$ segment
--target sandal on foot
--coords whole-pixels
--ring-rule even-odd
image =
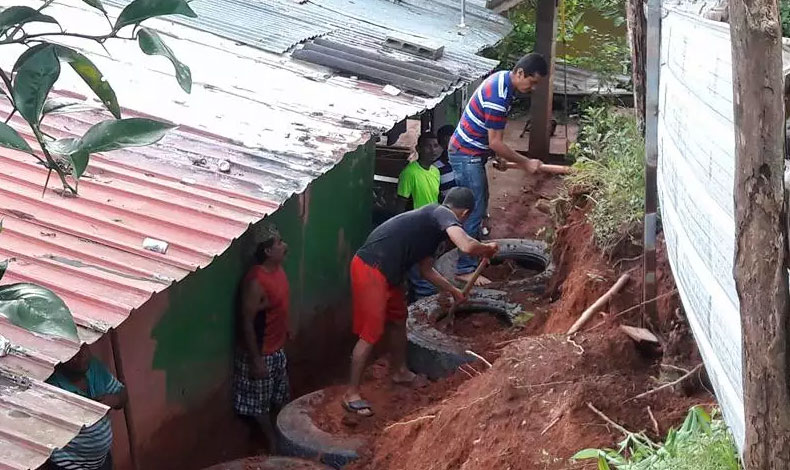
[[[374,413],[370,404],[370,403],[363,399],[349,401],[343,400],[342,405],[345,410],[356,415],[364,417],[369,417],[374,415]]]
[[[415,374],[413,378],[409,380],[397,380],[393,378],[392,381],[394,384],[407,387],[418,389],[423,388],[429,385],[429,380],[423,375]]]

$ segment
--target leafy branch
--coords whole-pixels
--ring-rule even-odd
[[[81,0],[100,12],[107,20],[110,30],[103,34],[93,35],[67,31],[54,16],[45,13],[54,0],[47,0],[37,9],[26,6],[12,6],[0,11],[0,45],[23,45],[28,48],[19,55],[11,71],[0,70],[2,99],[7,99],[13,108],[4,123],[0,123],[0,146],[28,153],[34,157],[48,170],[47,183],[52,172],[57,174],[64,189],[71,194],[77,194],[76,184],[85,172],[91,154],[120,148],[149,145],[158,141],[174,126],[153,120],[140,118],[124,119],[115,92],[99,70],[86,56],[76,50],[51,41],[61,38],[74,38],[94,42],[103,46],[110,39],[135,40],[146,55],[158,55],[167,58],[173,65],[178,83],[185,92],[191,92],[192,79],[190,69],[178,60],[156,31],[140,25],[148,19],[174,14],[196,17],[186,0],[135,0],[124,9],[113,24],[100,0]],[[61,64],[67,64],[87,85],[114,119],[102,121],[90,128],[81,138],[54,139],[41,130],[44,119],[51,113],[68,111],[63,105],[48,98],[61,73]],[[31,130],[39,148],[35,150],[8,124],[18,113]],[[54,30],[30,33],[25,29],[33,25]],[[131,36],[121,36],[120,32],[130,28],[132,32]]]
[[[26,6],[13,6],[0,10],[0,46],[22,45],[28,48],[19,55],[10,71],[0,69],[0,99],[7,99],[12,110],[0,125],[0,147],[28,153],[48,170],[45,192],[52,172],[58,175],[65,193],[76,195],[78,182],[85,172],[92,154],[122,148],[148,145],[159,141],[174,125],[144,118],[122,118],[121,108],[114,90],[98,68],[82,53],[53,41],[59,38],[72,38],[95,42],[102,46],[110,39],[136,40],[143,54],[164,56],[173,64],[177,81],[183,90],[190,93],[192,82],[190,69],[178,60],[156,31],[140,26],[143,21],[157,17],[176,14],[197,17],[185,0],[135,0],[124,9],[113,24],[100,0],[81,0],[100,12],[107,21],[110,30],[104,34],[94,35],[66,31],[55,17],[45,13],[54,0],[47,0],[37,9]],[[78,343],[77,329],[72,315],[65,302],[49,289],[29,282],[0,286],[0,314],[14,324],[36,333],[62,337]],[[50,114],[69,111],[69,106],[48,97],[60,77],[62,64],[68,65],[93,92],[112,117],[92,126],[80,137],[55,139],[42,130],[43,121]],[[37,151],[8,123],[17,115],[28,125],[38,145]],[[6,274],[11,260],[0,260],[0,279]],[[121,32],[131,27],[132,34],[127,37],[121,36]],[[44,31],[32,33],[27,31],[34,25]]]

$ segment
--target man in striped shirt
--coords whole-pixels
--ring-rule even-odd
[[[530,174],[539,170],[541,164],[539,160],[527,158],[510,148],[504,141],[504,132],[510,107],[516,93],[527,93],[543,78],[548,74],[548,65],[543,55],[532,53],[522,57],[511,71],[503,71],[492,74],[477,89],[472,96],[450,141],[448,150],[449,160],[455,174],[455,181],[458,186],[467,187],[474,191],[476,203],[475,209],[464,224],[464,230],[471,236],[479,239],[482,222],[488,210],[488,184],[485,165],[490,156],[513,162]],[[457,280],[464,282],[470,280],[479,260],[463,254],[459,259],[457,269]],[[491,282],[480,275],[477,285],[487,284]]]
[[[112,409],[122,409],[128,400],[126,389],[107,369],[102,363],[92,357],[86,345],[83,345],[76,355],[69,361],[58,366],[55,373],[46,381],[57,387],[104,404]],[[109,416],[106,415],[96,423],[81,430],[79,434],[63,448],[54,451],[49,459],[48,470],[111,470],[113,466],[110,452],[113,440],[113,434]]]

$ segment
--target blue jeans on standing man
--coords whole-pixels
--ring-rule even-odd
[[[467,234],[476,239],[480,239],[482,223],[488,210],[488,183],[485,165],[487,160],[485,156],[469,156],[450,149],[448,154],[450,163],[455,174],[455,181],[457,186],[470,188],[473,192],[475,199],[475,207],[463,227]],[[474,272],[479,262],[477,258],[459,252],[457,272],[460,275]]]
[[[425,297],[433,295],[437,293],[436,287],[430,282],[422,278],[418,264],[416,264],[408,271],[409,289],[409,301],[410,303]]]

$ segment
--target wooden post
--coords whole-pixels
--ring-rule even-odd
[[[548,156],[550,152],[551,127],[552,112],[554,67],[557,0],[538,0],[536,19],[536,41],[535,52],[542,54],[547,59],[549,74],[532,92],[530,109],[531,113],[531,128],[529,138],[529,154],[534,158],[542,158]]]
[[[658,326],[657,304],[655,300],[657,296],[656,265],[657,210],[658,198],[657,187],[658,131],[660,60],[661,0],[648,0],[649,11],[647,20],[646,57],[646,79],[645,154],[645,199],[643,277],[643,322],[650,330],[660,333]]]
[[[646,84],[645,79],[646,63],[646,32],[647,26],[644,8],[645,8],[645,0],[628,0],[627,7],[627,19],[629,43],[631,52],[633,90],[634,98],[634,107],[640,131],[644,134],[645,128],[645,92]]]
[[[740,304],[743,345],[743,389],[745,420],[745,444],[743,449],[745,470],[782,470],[790,468],[790,382],[788,352],[790,321],[790,293],[788,289],[786,209],[784,195],[784,167],[783,144],[784,128],[781,32],[777,0],[731,0],[729,4],[733,73],[733,93],[736,155],[734,190],[735,218],[735,260],[734,273]]]

